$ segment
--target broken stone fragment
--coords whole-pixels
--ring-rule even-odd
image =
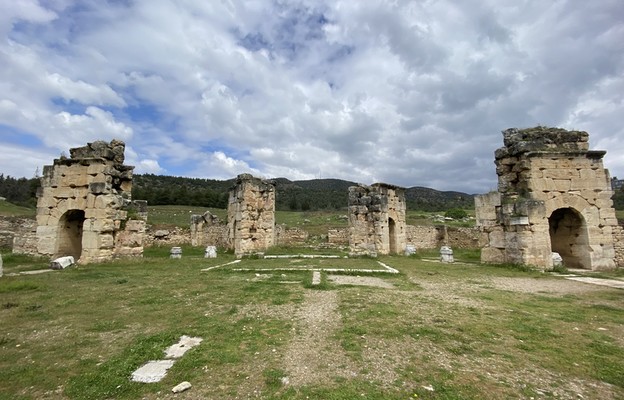
[[[56,270],[61,270],[66,268],[74,264],[75,262],[74,257],[72,256],[67,256],[63,257],[60,257],[54,260],[50,263],[50,268]]]
[[[172,392],[175,393],[179,393],[187,390],[191,388],[192,386],[188,381],[184,381],[172,388]]]

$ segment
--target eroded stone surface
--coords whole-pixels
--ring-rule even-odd
[[[150,361],[145,364],[132,373],[132,381],[136,382],[151,383],[158,382],[163,379],[166,375],[167,371],[172,367],[175,361],[173,360],[159,360],[155,361]]]
[[[176,359],[182,357],[186,352],[194,347],[198,346],[204,339],[197,337],[191,337],[184,335],[180,338],[179,342],[171,346],[165,350],[165,358],[171,358]]]

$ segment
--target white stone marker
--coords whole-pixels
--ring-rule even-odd
[[[182,258],[182,251],[181,247],[172,247],[170,251],[170,258],[178,259]]]
[[[452,263],[454,262],[453,251],[449,246],[442,246],[440,250],[440,261],[444,263]]]
[[[205,253],[204,258],[217,258],[217,251],[216,246],[207,246],[205,250]]]
[[[319,285],[321,282],[321,276],[320,271],[313,271],[312,281],[312,285]]]
[[[405,255],[408,256],[412,255],[416,253],[416,246],[412,244],[407,244],[405,250]]]
[[[2,256],[0,253],[0,277],[4,276],[3,275],[3,263]]]

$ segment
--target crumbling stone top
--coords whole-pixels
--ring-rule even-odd
[[[403,187],[395,185],[382,182],[378,182],[380,183],[375,183],[370,186],[372,187],[379,188],[383,188],[395,190],[405,190],[405,187]]]
[[[270,191],[275,189],[275,181],[271,180],[267,180],[255,177],[250,174],[245,173],[243,174],[239,174],[236,179],[236,184],[234,188],[239,185],[243,183],[248,182],[253,184],[259,187]]]
[[[555,153],[560,152],[566,153],[573,152],[587,152],[589,147],[588,143],[589,135],[586,131],[570,131],[560,128],[539,126],[531,128],[523,129],[511,128],[503,131],[504,143],[505,147],[501,148],[496,151],[496,159],[512,156],[515,156],[531,152],[551,152]]]
[[[109,143],[100,140],[87,144],[86,146],[70,149],[70,153],[71,159],[87,159],[100,158],[112,161],[118,164],[123,164],[124,160],[125,142],[114,139]]]

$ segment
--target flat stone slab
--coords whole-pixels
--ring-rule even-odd
[[[164,378],[167,372],[174,364],[175,360],[160,360],[156,361],[150,361],[145,364],[132,373],[131,379],[135,382],[150,383],[158,382]]]
[[[171,346],[165,350],[165,357],[169,359],[176,359],[182,357],[186,352],[194,347],[198,346],[204,339],[197,337],[191,337],[184,335],[180,338],[179,342]]]
[[[369,286],[390,289],[395,288],[391,283],[387,282],[380,278],[376,277],[367,277],[344,275],[331,275],[327,278],[333,282],[340,285],[350,285]]]
[[[321,281],[321,275],[319,271],[313,271],[312,280],[312,285],[319,285]]]
[[[587,277],[566,277],[566,279],[587,283],[604,286],[621,289],[624,289],[624,281],[617,280],[611,279],[607,279]]]

